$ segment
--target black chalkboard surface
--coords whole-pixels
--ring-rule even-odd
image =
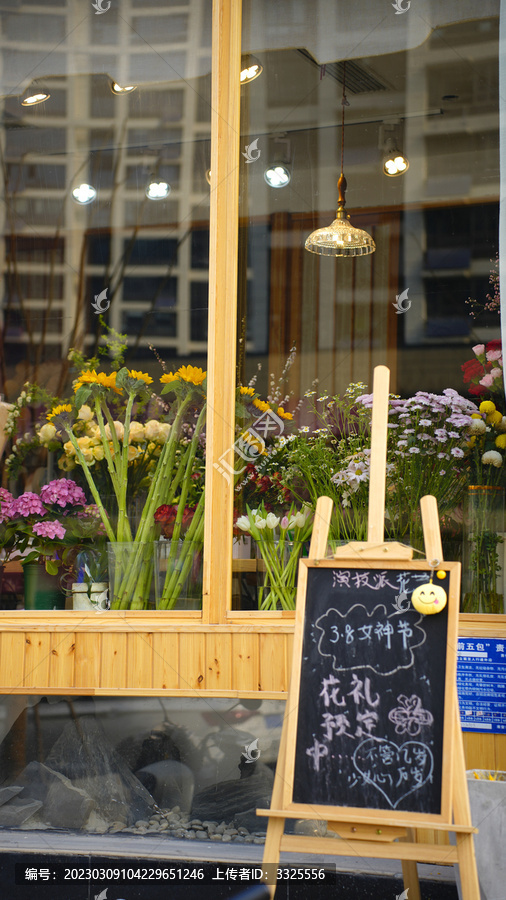
[[[445,686],[448,676],[448,630],[450,602],[441,613],[425,616],[416,611],[409,600],[414,587],[427,582],[430,573],[418,563],[398,563],[393,567],[360,566],[306,562],[307,584],[302,603],[302,642],[291,803],[419,813],[438,816],[442,814],[442,772],[445,747],[444,736],[452,733],[445,724]],[[451,596],[449,568],[459,564],[447,564],[445,578],[436,580]],[[453,656],[450,675],[455,678]]]

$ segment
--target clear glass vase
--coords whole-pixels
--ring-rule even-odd
[[[201,609],[202,605],[203,551],[203,542],[197,542],[181,540],[160,540],[155,543],[155,592],[157,609],[166,610]]]
[[[108,547],[109,591],[110,609],[147,609],[154,604],[154,588],[153,583],[154,561],[154,542],[109,542]]]
[[[255,547],[257,562],[257,597],[259,610],[294,610],[296,601],[298,562],[302,555],[307,555],[308,542],[293,541],[289,540],[279,541],[275,540],[255,541]]]
[[[504,489],[500,487],[481,485],[469,486],[464,509],[462,595],[461,611],[465,613],[481,613],[496,614],[504,612],[504,601],[502,584],[504,516]]]

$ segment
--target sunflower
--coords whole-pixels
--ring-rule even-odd
[[[102,372],[98,373],[94,370],[89,370],[81,373],[74,385],[74,391],[77,392],[77,390],[85,384],[98,384],[108,389],[112,389],[118,393],[120,392],[116,385],[116,377],[117,373],[113,372],[109,375]]]
[[[191,383],[197,386],[202,384],[206,377],[206,372],[201,369],[202,368],[191,366],[183,366],[178,369],[176,374],[178,378],[189,383]]]
[[[277,411],[277,415],[281,418],[287,420],[293,420],[293,414],[288,412],[283,409],[283,407],[278,407]]]
[[[174,380],[178,380],[178,375],[174,373],[170,372],[163,375],[160,379],[160,383],[164,384],[173,382]]]
[[[258,409],[263,412],[264,412],[270,409],[270,405],[265,401],[263,401],[257,398],[256,397],[253,401],[253,405]]]
[[[139,380],[144,381],[148,385],[153,383],[153,379],[146,373],[141,372],[136,370],[128,370],[129,377]]]
[[[72,411],[72,406],[69,404],[62,404],[55,406],[47,416],[48,421],[50,421],[57,416],[61,414],[66,412],[71,413]]]
[[[243,395],[254,396],[255,392],[254,388],[250,387],[245,387],[241,386],[240,389],[240,394]]]

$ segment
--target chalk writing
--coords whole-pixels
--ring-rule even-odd
[[[403,799],[419,789],[427,782],[432,781],[433,757],[430,748],[424,743],[412,741],[406,742],[399,747],[390,741],[378,742],[369,739],[359,744],[353,756],[353,764],[362,783],[371,785],[382,794],[392,808],[396,808]]]
[[[315,621],[316,630],[315,634],[320,655],[332,658],[332,668],[337,672],[352,669],[370,668],[378,674],[387,675],[413,666],[413,650],[423,644],[426,638],[425,631],[418,625],[424,617],[412,608],[401,612],[397,609],[388,613],[385,604],[379,604],[368,610],[365,605],[356,604],[350,609],[342,611],[331,607]]]
[[[423,708],[420,697],[414,694],[409,698],[402,694],[397,697],[400,706],[389,711],[388,717],[395,725],[395,732],[398,734],[408,734],[414,737],[420,733],[422,726],[429,726],[433,724],[433,716],[429,711]]]

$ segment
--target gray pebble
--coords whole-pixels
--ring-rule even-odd
[[[190,823],[193,826],[198,825],[202,825],[202,821],[199,819],[192,819]]]
[[[232,839],[230,834],[224,833],[222,837],[222,841],[225,842],[230,842]]]
[[[123,825],[115,825],[110,828],[109,833],[113,834],[126,830]]]
[[[196,835],[195,831],[192,829],[191,829],[187,831],[186,836],[190,839],[194,839]]]
[[[211,826],[216,827],[218,823],[215,821],[206,820],[201,824],[205,827],[207,827]]]
[[[135,822],[135,826],[139,828],[140,827],[148,827],[149,824],[148,821],[144,820],[139,820]]]
[[[238,833],[241,835],[245,835],[249,834],[249,832],[247,828],[243,827],[239,827],[238,829]]]
[[[265,842],[265,838],[254,838],[253,841],[254,844],[264,844]]]
[[[210,836],[210,840],[213,841],[221,841],[222,839],[222,835],[219,833],[215,833]]]
[[[160,831],[168,830],[169,828],[169,823],[165,821],[160,823]]]
[[[202,840],[207,840],[208,838],[208,836],[206,832],[202,830],[203,831],[197,831],[196,834],[197,839]]]

